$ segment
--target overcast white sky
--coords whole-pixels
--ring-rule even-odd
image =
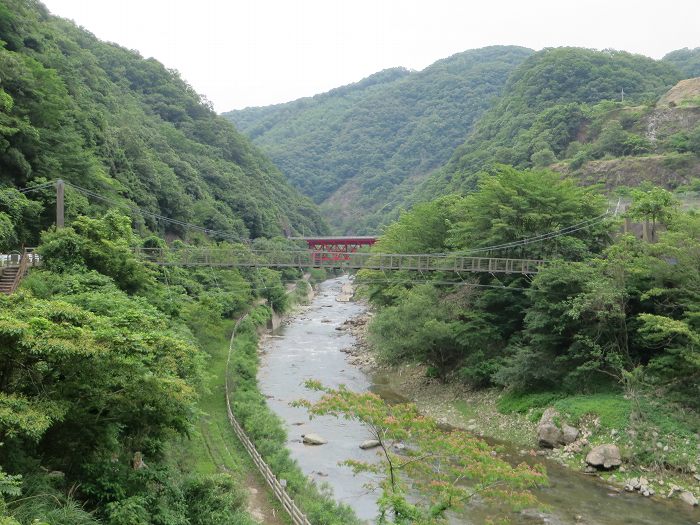
[[[662,2],[630,0],[344,0],[43,0],[52,13],[73,20],[99,37],[139,51],[144,57],[154,57],[170,68],[176,68],[195,89],[213,102],[217,112],[283,102],[325,91],[358,80],[380,70],[397,65],[419,70],[439,59],[461,51],[496,44],[517,44],[535,49],[564,45],[622,49],[658,58],[674,49],[700,46],[700,0],[669,0]]]

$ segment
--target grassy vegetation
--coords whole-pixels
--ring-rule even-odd
[[[533,421],[538,421],[546,407],[554,407],[559,413],[562,421],[590,431],[590,443],[614,442],[619,445],[632,469],[640,465],[650,466],[659,470],[672,469],[682,473],[691,471],[692,465],[697,459],[700,427],[700,423],[693,412],[678,406],[669,405],[667,400],[662,402],[647,395],[634,399],[629,399],[619,392],[608,392],[567,396],[561,392],[541,392],[526,394],[504,393],[497,402],[498,411],[505,414],[521,413]]]

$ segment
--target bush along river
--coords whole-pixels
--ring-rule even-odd
[[[287,446],[304,473],[321,485],[328,485],[337,500],[352,507],[358,516],[371,524],[376,516],[379,491],[367,488],[374,480],[367,474],[355,476],[349,467],[340,466],[339,462],[350,459],[370,460],[377,457],[375,451],[359,449],[359,445],[370,437],[368,430],[360,423],[332,417],[315,417],[309,421],[306,409],[289,405],[293,400],[303,399],[315,400],[318,394],[305,389],[304,382],[310,379],[318,380],[328,387],[337,387],[342,384],[354,391],[372,390],[389,402],[398,402],[406,400],[394,387],[402,383],[402,378],[392,377],[398,372],[384,371],[366,372],[371,357],[355,354],[350,350],[356,342],[352,328],[366,311],[364,304],[347,301],[348,277],[340,277],[323,282],[310,305],[303,307],[261,342],[261,364],[258,379],[270,407],[284,422],[288,437]],[[634,492],[627,492],[596,477],[572,470],[546,458],[508,443],[509,430],[504,430],[503,441],[491,441],[502,446],[504,458],[513,463],[528,462],[544,462],[550,482],[549,486],[535,491],[537,498],[549,508],[546,512],[525,511],[514,516],[513,524],[628,525],[695,525],[700,523],[700,511],[677,499],[645,498]],[[451,522],[477,525],[485,523],[494,510],[476,501],[459,514],[450,517]],[[308,445],[303,442],[303,437],[319,437],[328,442],[320,446]]]

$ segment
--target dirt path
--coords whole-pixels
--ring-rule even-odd
[[[277,508],[277,505],[271,501],[267,486],[256,472],[249,472],[247,476],[246,483],[248,491],[248,504],[247,509],[252,518],[259,523],[269,525],[285,525],[285,521],[279,516],[283,511]]]

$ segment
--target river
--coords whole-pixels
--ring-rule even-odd
[[[378,492],[368,490],[366,485],[373,480],[367,476],[354,476],[349,468],[337,465],[341,460],[352,459],[368,460],[376,457],[375,452],[362,450],[357,446],[371,435],[359,422],[320,416],[310,421],[305,409],[289,406],[296,399],[315,399],[317,394],[306,389],[303,384],[306,379],[317,379],[330,388],[343,384],[353,391],[373,390],[393,401],[401,396],[387,390],[381,377],[374,378],[348,363],[342,349],[353,345],[354,337],[345,331],[336,330],[343,322],[364,312],[363,304],[335,300],[347,278],[341,277],[323,282],[317,295],[309,306],[303,308],[288,322],[263,341],[259,383],[271,409],[284,421],[288,436],[287,446],[305,474],[322,483],[328,484],[337,500],[351,506],[359,517],[372,524],[376,513]],[[544,521],[538,517],[518,515],[513,519],[516,524],[548,523],[554,525],[695,525],[700,523],[700,512],[678,501],[652,500],[637,495],[613,490],[599,479],[566,469],[554,462],[539,458],[546,463],[550,486],[536,491],[538,499],[551,507]],[[490,509],[473,504],[461,515],[452,517],[450,522],[478,525],[485,523]],[[314,432],[328,440],[328,445],[308,446],[302,443],[300,435]],[[520,459],[513,448],[512,457],[514,461],[533,460],[529,457]]]

